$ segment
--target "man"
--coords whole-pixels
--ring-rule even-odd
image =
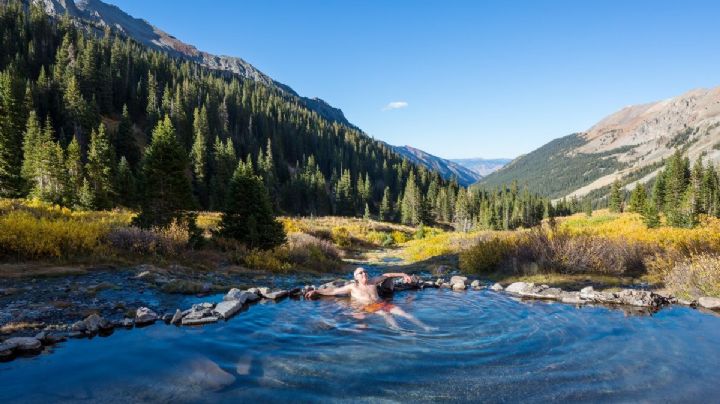
[[[402,278],[407,283],[412,282],[412,278],[404,273],[386,273],[374,278],[369,279],[368,275],[364,268],[360,267],[354,271],[354,276],[355,282],[342,287],[336,288],[331,287],[317,290],[312,290],[306,293],[305,297],[309,299],[317,295],[330,296],[343,296],[350,295],[352,301],[360,304],[365,312],[377,314],[383,317],[388,325],[394,329],[400,329],[393,315],[403,317],[427,331],[432,329],[417,319],[400,308],[386,301],[381,300],[378,291],[378,285],[393,278]]]

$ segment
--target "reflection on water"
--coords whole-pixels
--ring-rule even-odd
[[[392,302],[437,330],[427,332],[398,317],[402,330],[390,330],[380,316],[364,314],[346,301],[331,299],[308,301],[288,300],[258,304],[227,322],[196,328],[160,325],[128,331],[118,330],[112,337],[67,341],[52,353],[0,364],[0,402],[153,401],[307,401],[330,400],[375,401],[382,399],[397,401],[546,401],[550,400],[633,401],[706,401],[720,393],[714,370],[720,357],[720,318],[675,306],[646,317],[604,307],[575,307],[558,303],[521,301],[488,291],[459,293],[445,290],[397,293]]]

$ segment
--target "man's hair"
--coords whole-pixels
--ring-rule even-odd
[[[358,275],[358,272],[362,270],[363,272],[364,270],[364,268],[363,267],[360,267],[356,268],[353,274],[353,276],[355,279]]]

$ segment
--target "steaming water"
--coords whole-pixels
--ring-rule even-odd
[[[426,332],[400,319],[404,331],[391,330],[377,314],[361,320],[346,302],[330,298],[313,301],[291,300],[257,304],[228,321],[197,328],[168,326],[163,324],[128,331],[118,330],[110,337],[66,341],[49,353],[0,364],[0,402],[122,402],[146,400],[184,402],[408,401],[593,401],[710,402],[720,397],[717,372],[720,361],[720,317],[686,308],[672,307],[650,316],[628,315],[621,310],[602,307],[577,307],[556,303],[520,301],[491,291],[428,290],[396,293],[392,302],[438,330]],[[227,373],[217,382],[206,372],[215,365]]]

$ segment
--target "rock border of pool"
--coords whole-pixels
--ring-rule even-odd
[[[39,354],[47,347],[72,338],[91,338],[98,335],[109,336],[115,328],[130,328],[150,326],[161,320],[168,325],[183,326],[200,326],[217,322],[223,320],[228,321],[242,310],[263,299],[276,301],[288,297],[299,297],[311,290],[343,286],[354,281],[338,279],[324,284],[318,287],[311,285],[289,289],[273,289],[266,287],[253,287],[246,290],[232,288],[224,295],[223,300],[217,303],[206,302],[194,304],[186,310],[177,309],[174,313],[166,313],[161,316],[148,307],[141,307],[136,310],[134,318],[126,317],[120,320],[110,321],[97,314],[91,314],[84,319],[67,325],[64,330],[59,327],[49,328],[31,337],[11,337],[0,342],[0,361],[9,361],[18,357]],[[578,291],[565,291],[559,288],[524,282],[515,282],[505,287],[498,283],[484,284],[478,279],[472,280],[468,286],[468,277],[458,275],[452,276],[448,282],[443,277],[433,281],[427,281],[413,274],[411,283],[396,283],[392,291],[413,290],[421,290],[427,288],[444,288],[457,291],[488,289],[492,291],[524,299],[550,300],[568,304],[580,305],[595,304],[610,306],[629,306],[657,311],[666,306],[676,304],[713,311],[720,311],[720,298],[702,297],[695,301],[687,301],[645,290],[635,289],[622,289],[618,291],[596,291],[591,285]]]

